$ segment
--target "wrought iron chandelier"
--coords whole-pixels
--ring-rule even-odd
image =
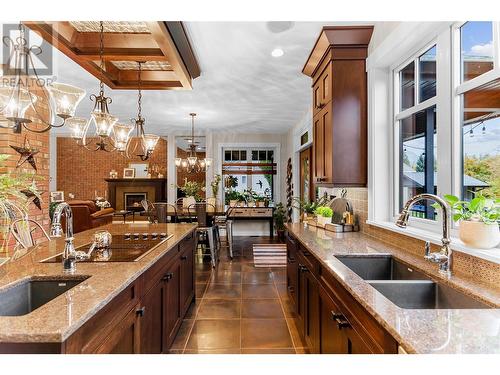
[[[120,142],[123,128],[118,124],[116,129],[113,128],[119,119],[109,113],[108,104],[112,104],[112,99],[105,96],[103,79],[104,71],[104,24],[100,20],[100,47],[99,51],[101,76],[99,86],[99,95],[91,94],[90,99],[95,103],[91,115],[91,119],[87,120],[82,118],[73,118],[67,122],[72,131],[72,137],[76,139],[78,144],[90,150],[89,146],[93,141],[88,138],[88,132],[92,124],[95,129],[95,135],[97,138],[94,149],[96,151],[104,151],[108,152],[115,151],[124,151]],[[132,129],[130,128],[128,135]]]
[[[36,45],[29,46],[25,34],[24,26],[19,23],[19,36],[14,40],[8,36],[3,37],[3,43],[10,48],[9,63],[5,67],[7,73],[3,72],[0,88],[0,127],[13,129],[14,133],[20,133],[23,127],[30,132],[41,133],[48,131],[52,128],[59,128],[65,125],[68,119],[73,118],[76,108],[85,95],[85,90],[66,84],[54,82],[48,85],[46,81],[39,77],[33,61],[33,56],[39,56],[42,52],[41,47]],[[45,121],[36,104],[40,97],[45,97],[49,110],[49,120]],[[26,113],[30,107],[35,115],[31,118],[26,117]],[[56,116],[63,120],[59,125],[54,122]],[[42,124],[43,128],[34,128],[33,123]]]
[[[189,148],[189,155],[186,159],[180,158],[175,158],[175,163],[176,167],[183,170],[188,173],[195,173],[204,172],[211,166],[212,162],[211,158],[198,159],[196,152],[196,146],[194,136],[194,118],[196,117],[196,113],[190,113],[192,125],[191,128],[191,136]]]
[[[126,154],[128,158],[137,151],[136,157],[137,156],[143,161],[147,161],[152,154],[159,140],[159,136],[152,134],[146,134],[144,130],[145,119],[142,116],[142,81],[141,77],[142,69],[142,62],[138,62],[138,111],[137,118],[131,120],[132,124],[132,131],[135,127],[136,133],[135,137],[131,137],[126,145]],[[123,133],[125,137],[126,129]]]

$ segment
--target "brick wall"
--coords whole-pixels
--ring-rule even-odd
[[[186,173],[181,169],[177,169],[177,186],[183,186],[186,177],[188,181],[195,181],[205,186],[206,180],[206,172],[192,173]],[[176,152],[177,157],[187,158],[188,152],[180,148],[177,148],[177,154]],[[206,157],[206,152],[197,152],[197,158],[202,159]],[[205,192],[201,191],[200,194],[203,198],[206,196]]]
[[[22,134],[14,134],[11,129],[0,128],[0,153],[10,155],[5,167],[0,173],[11,172],[24,172],[36,174],[42,178],[37,183],[39,190],[43,192],[42,197],[42,210],[39,210],[34,204],[30,204],[29,217],[37,221],[47,229],[50,224],[48,211],[49,203],[49,132],[39,134],[22,130]],[[35,157],[37,168],[37,173],[31,166],[27,161],[21,167],[16,168],[17,161],[19,160],[19,154],[9,145],[19,146],[23,146],[25,135],[31,146],[38,149],[40,151]],[[37,108],[39,115],[46,117],[42,120],[48,121],[48,109],[45,95],[39,94],[37,102]],[[33,120],[32,127],[36,129],[43,129],[42,125],[36,123],[37,119],[32,110],[27,112],[27,117]],[[41,242],[41,235],[40,231],[36,231],[33,236]],[[11,241],[7,255],[12,255],[11,253],[13,242]],[[6,254],[0,248],[0,257]],[[2,241],[0,237],[0,246]]]
[[[91,151],[84,148],[76,144],[73,138],[65,137],[57,137],[57,190],[64,191],[66,200],[69,193],[75,194],[75,199],[93,199],[96,191],[99,196],[104,196],[107,186],[105,179],[109,177],[109,172],[114,169],[120,178],[123,176],[123,169],[128,167],[130,163],[149,163],[149,165],[157,164],[166,178],[167,168],[167,141],[164,139],[160,139],[152,156],[148,161],[142,162],[139,157],[128,159],[117,152]]]

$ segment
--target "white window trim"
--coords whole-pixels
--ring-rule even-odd
[[[387,56],[380,55],[383,51],[377,51],[367,59],[369,98],[368,104],[369,114],[369,153],[368,224],[438,244],[441,242],[441,223],[412,217],[408,228],[402,229],[394,225],[397,204],[394,196],[400,193],[394,177],[399,167],[395,151],[397,145],[395,121],[414,113],[406,110],[396,115],[395,108],[399,108],[399,97],[395,98],[396,86],[394,70],[399,67],[403,67],[414,59],[408,58],[390,62]],[[402,49],[413,52],[404,55],[415,57],[421,51],[425,52],[435,42],[437,46],[437,91],[436,100],[438,132],[443,138],[443,142],[438,137],[438,194],[460,194],[462,188],[461,167],[462,150],[461,141],[461,112],[460,94],[500,77],[500,22],[493,22],[493,33],[495,57],[493,70],[460,85],[460,53],[460,39],[456,37],[456,30],[466,22],[451,23],[436,25],[433,31],[424,26],[422,31],[414,29],[400,30],[414,36],[413,43],[417,46],[417,35],[422,36],[418,43],[422,48],[408,48],[407,42]],[[452,249],[500,264],[500,249],[485,250],[468,248],[458,239],[458,227],[453,225],[451,233],[452,240],[451,245]],[[419,108],[411,107],[416,113],[432,102],[416,104]],[[385,163],[388,173],[380,171],[381,163]],[[389,51],[393,46],[385,43],[382,50]],[[431,41],[424,44],[419,42],[425,39]],[[385,101],[384,95],[391,99]],[[397,38],[402,44],[404,39]],[[443,123],[452,125],[444,127]]]

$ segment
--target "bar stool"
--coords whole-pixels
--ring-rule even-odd
[[[217,243],[215,240],[216,232],[216,228],[213,224],[209,219],[207,213],[207,206],[214,206],[203,202],[192,204],[188,208],[188,213],[189,217],[196,217],[197,222],[198,226],[196,230],[195,243],[195,248],[197,248],[200,243],[203,247],[204,246],[208,245],[210,252],[212,266],[214,269],[218,260],[218,248]]]
[[[215,218],[216,236],[216,240],[218,245],[220,249],[224,248],[227,249],[229,257],[232,261],[233,257],[233,231],[232,229],[233,221],[228,218],[231,208],[229,208],[228,213],[224,216],[216,216]],[[220,230],[223,230],[225,233],[224,240],[221,239]]]

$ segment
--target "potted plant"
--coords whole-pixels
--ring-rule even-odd
[[[0,175],[0,254],[7,254],[7,249],[8,233],[11,221],[17,218],[28,217],[28,205],[35,199],[40,199],[40,193],[36,185],[35,180],[41,178],[31,173],[3,172]],[[0,168],[4,168],[4,165],[9,156],[0,153]]]
[[[222,179],[220,174],[216,174],[213,179],[211,183],[212,197],[211,197],[207,199],[207,203],[215,207],[217,206],[217,199],[219,191],[220,183]]]
[[[257,207],[265,207],[265,205],[266,197],[259,195],[255,198],[255,200]]]
[[[483,249],[490,249],[496,247],[500,242],[500,232],[499,228],[500,214],[500,199],[491,199],[486,197],[479,193],[470,202],[461,200],[457,197],[453,195],[444,195],[444,199],[450,206],[453,212],[453,220],[459,223],[459,236],[462,242],[467,246]]]
[[[317,216],[317,221],[319,225],[324,226],[328,223],[331,223],[333,214],[333,210],[329,207],[325,206],[320,206],[316,208],[315,213]]]
[[[232,191],[227,191],[225,194],[225,204],[230,206],[231,207],[235,207],[237,203],[240,199],[240,195],[241,195],[238,191],[230,190]]]
[[[277,232],[278,238],[279,240],[284,241],[285,235],[285,227],[286,213],[284,207],[282,203],[278,203],[273,213],[274,223]]]
[[[323,197],[316,201],[302,200],[298,197],[294,197],[293,200],[294,202],[293,207],[297,209],[301,212],[302,216],[302,220],[305,221],[307,220],[309,215],[313,215],[318,207],[323,205],[324,203],[325,205],[327,198]]]
[[[201,200],[201,196],[199,193],[202,189],[203,185],[195,181],[187,181],[187,178],[183,186],[179,186],[179,188],[185,195],[186,196],[183,200],[183,205],[184,207],[188,207],[192,204],[196,203],[196,202]]]

